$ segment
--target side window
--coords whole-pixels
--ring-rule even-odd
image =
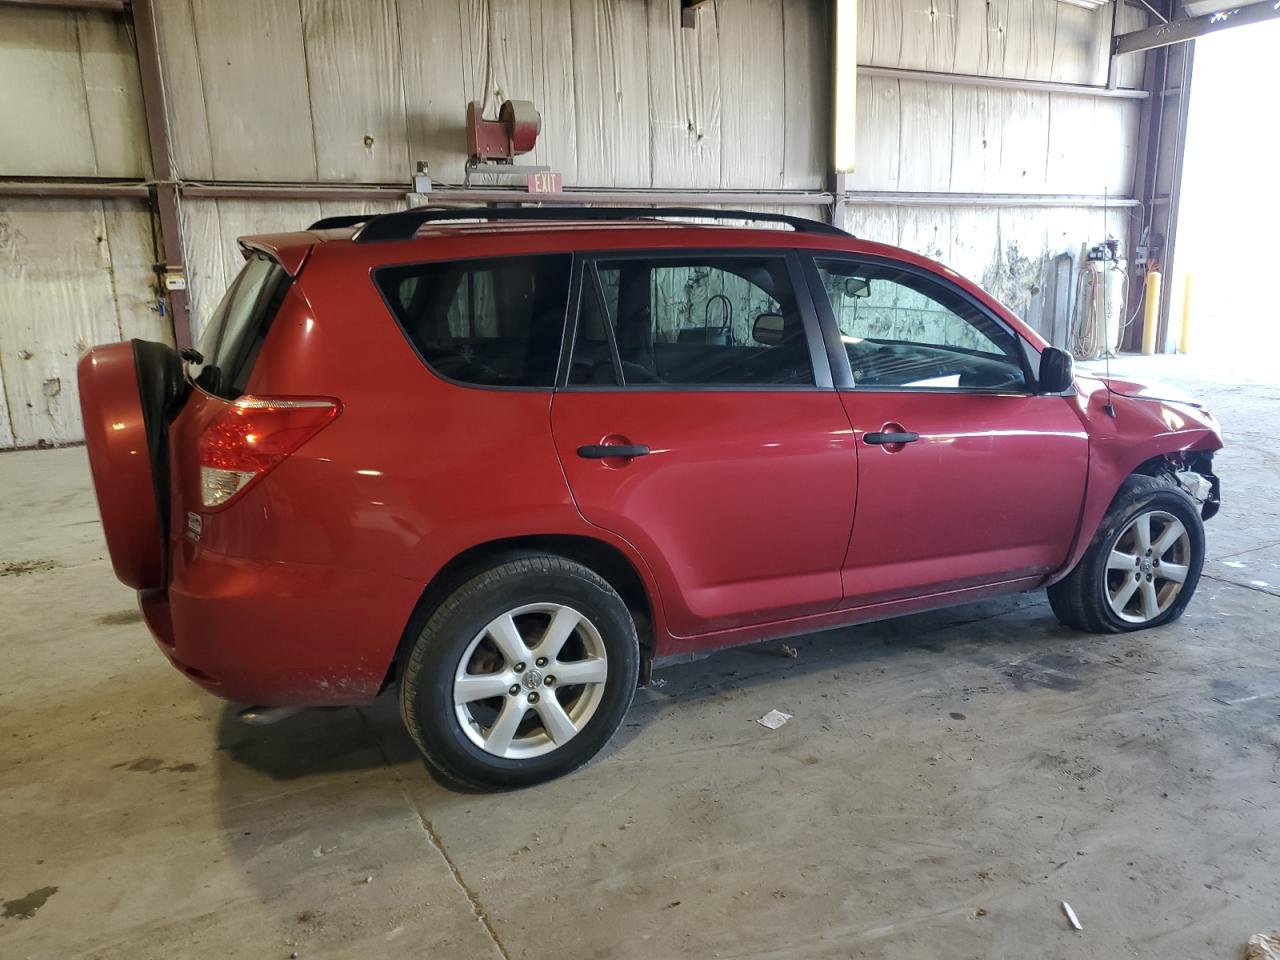
[[[850,360],[855,387],[888,387],[908,389],[1023,390],[1026,382],[1016,338],[960,294],[939,283],[889,265],[841,260],[815,261]]]
[[[255,361],[275,315],[289,287],[290,278],[283,268],[265,255],[257,254],[249,258],[224,296],[201,335],[197,347],[204,358],[203,364],[191,366],[194,382],[207,393],[227,399],[237,399],[244,391]]]
[[[449,261],[378,268],[373,277],[399,324],[429,367],[442,376],[465,383],[488,386],[552,387],[555,381],[566,314],[571,256],[554,255]]]
[[[602,260],[585,266],[570,381],[579,384],[668,384],[682,386],[814,385],[815,380],[803,322],[784,259],[777,257],[665,258]]]

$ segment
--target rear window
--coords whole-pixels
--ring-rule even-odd
[[[191,368],[196,385],[210,394],[232,400],[242,395],[270,325],[289,287],[290,278],[281,266],[264,255],[253,255],[246,263],[223,298],[202,334],[197,347],[204,359],[202,364]]]
[[[428,366],[443,377],[465,383],[485,386],[550,387],[554,386],[566,315],[571,257],[566,254],[440,262],[380,268],[373,277],[403,330]]]

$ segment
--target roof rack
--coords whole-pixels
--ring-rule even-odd
[[[424,224],[432,222],[471,220],[502,221],[618,221],[671,217],[721,219],[734,219],[785,224],[802,233],[848,236],[846,232],[826,223],[782,214],[690,207],[613,207],[558,206],[554,207],[521,207],[419,208],[380,215],[327,217],[313,223],[309,229],[315,230],[359,226],[353,241],[363,243],[412,239]]]

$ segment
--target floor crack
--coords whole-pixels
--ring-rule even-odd
[[[448,868],[452,879],[468,901],[475,916],[503,960],[511,960],[511,956],[498,935],[476,893],[466,882],[457,865],[448,852],[429,818],[424,815],[414,802],[403,785],[396,781],[396,788],[409,808],[417,818],[430,844],[443,860]],[[393,765],[379,737],[362,710],[355,708],[356,713],[387,768]]]
[[[1256,592],[1269,596],[1275,597],[1280,596],[1280,593],[1268,588],[1261,587],[1247,583],[1241,583],[1237,581],[1202,573],[1202,578]]]
[[[446,850],[442,841],[430,820],[414,807],[415,812],[431,844],[445,861],[454,881],[469,901],[474,915],[481,924],[503,960],[511,960],[510,955],[498,935],[474,890],[466,882],[456,864]],[[406,800],[413,806],[406,794]]]

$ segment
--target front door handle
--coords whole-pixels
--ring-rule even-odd
[[[585,459],[627,458],[634,458],[648,455],[650,451],[649,446],[638,444],[598,444],[580,446],[577,450],[578,456]]]
[[[919,439],[919,433],[903,431],[901,432],[871,432],[864,434],[864,442],[868,444],[882,445],[893,444],[902,444],[914,442]]]

